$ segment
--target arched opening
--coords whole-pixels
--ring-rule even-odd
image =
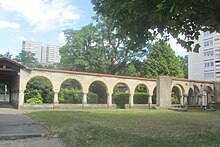
[[[0,107],[5,107],[5,104],[9,104],[10,102],[10,92],[9,88],[10,90],[9,86],[3,83],[0,83],[0,104],[1,106]]]
[[[120,109],[124,109],[125,108],[125,104],[129,104],[129,96],[130,92],[128,86],[124,83],[119,83],[117,84],[116,84],[113,90],[113,104],[116,104],[116,107]]]
[[[181,103],[181,99],[182,95],[180,88],[177,86],[173,86],[171,93],[171,104],[180,104]]]
[[[107,104],[107,88],[105,84],[103,82],[99,81],[96,81],[92,83],[89,88],[89,92],[87,96],[87,103],[90,104]]]
[[[193,103],[195,100],[194,95],[194,93],[191,87],[188,92],[188,96],[187,99],[188,105],[193,105]]]
[[[152,104],[156,104],[157,102],[157,100],[156,95],[157,97],[156,92],[156,86],[153,91],[152,100]]]
[[[214,98],[212,88],[208,86],[207,85],[204,89],[203,93],[204,95],[204,100],[203,105],[208,105],[212,102]]]
[[[149,94],[148,88],[143,84],[138,85],[135,89],[134,98],[134,104],[148,104]]]
[[[53,103],[54,94],[53,89],[51,82],[46,78],[41,76],[38,76],[31,78],[28,82],[26,86],[26,90],[24,92],[24,101],[25,103],[34,104],[51,103]]]
[[[199,97],[200,93],[199,89],[195,84],[194,86],[194,93],[195,97],[194,95],[194,101],[192,102],[196,105],[199,105],[200,101],[199,103]]]
[[[81,85],[77,80],[73,79],[68,79],[64,81],[61,85],[60,90],[58,94],[58,97],[59,103],[68,104],[66,103],[75,104],[82,104],[82,89]]]

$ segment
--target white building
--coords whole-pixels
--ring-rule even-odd
[[[59,46],[55,45],[47,45],[46,48],[46,63],[59,63],[60,59],[59,52]]]
[[[211,33],[208,31],[206,32],[202,32],[200,36],[198,41],[195,44],[198,42],[200,45],[199,53],[197,53],[189,52],[188,57],[188,69],[189,79],[202,80],[215,80],[220,81],[220,33]]]
[[[60,59],[59,50],[59,46],[55,45],[43,45],[39,42],[35,41],[22,41],[22,50],[28,51],[34,53],[39,63],[46,64],[59,63]]]
[[[41,43],[36,41],[22,41],[22,50],[23,50],[34,53],[35,54],[35,58],[37,58],[37,60],[40,64],[41,60]]]

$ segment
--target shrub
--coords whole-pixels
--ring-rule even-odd
[[[27,103],[32,104],[42,104],[43,103],[41,99],[35,98],[31,98],[27,100]]]
[[[148,100],[149,96],[147,93],[143,92],[136,92],[134,95],[134,104],[148,104]]]
[[[65,89],[61,89],[58,96],[59,102],[60,103],[67,103],[78,104],[82,103],[82,99],[81,90],[75,89],[68,89],[70,90]]]
[[[25,102],[29,103],[28,102],[28,100],[31,99],[36,99],[36,101],[40,100],[42,103],[42,98],[38,90],[34,90],[28,91],[28,89],[25,93],[24,98]]]
[[[113,93],[113,104],[116,104],[117,107],[121,109],[124,109],[125,108],[125,104],[128,104],[129,102],[129,94],[128,93],[120,92],[115,92],[117,93]]]
[[[178,94],[172,94],[171,97],[171,104],[180,104],[180,97],[182,97]]]
[[[99,97],[98,94],[92,92],[88,92],[87,97],[87,103],[92,104],[98,104]]]

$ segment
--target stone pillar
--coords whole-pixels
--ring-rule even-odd
[[[187,94],[183,94],[183,105],[186,105],[184,106],[188,105],[188,101],[187,98],[188,100],[188,95]]]
[[[134,103],[133,101],[134,93],[130,93],[129,98],[129,107],[132,108]]]
[[[87,92],[83,92],[83,95],[82,104],[87,104]]]
[[[181,106],[184,105],[184,97],[185,96],[181,95],[180,100],[180,104]]]
[[[112,106],[112,92],[108,92],[110,93],[107,93],[107,103],[109,108],[113,107]]]
[[[152,96],[154,95],[150,94],[148,98],[148,102],[149,108],[151,108],[152,100]]]
[[[59,103],[58,96],[58,92],[56,92],[58,91],[54,92],[54,98],[53,102],[54,104],[58,104]]]
[[[19,97],[18,104],[18,108],[24,104],[24,90],[19,90]],[[16,99],[14,98],[13,98],[14,100]],[[14,102],[13,101],[13,103],[14,103]]]

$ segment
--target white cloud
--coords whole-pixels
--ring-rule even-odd
[[[23,41],[28,40],[25,36],[22,36],[18,37],[19,41]]]
[[[177,40],[175,39],[171,36],[170,35],[170,40],[168,42],[171,46],[171,47],[175,52],[177,56],[179,56],[177,55],[183,56],[187,55],[187,50],[183,48],[180,44],[177,44]]]
[[[62,32],[58,34],[58,38],[57,39],[60,45],[64,45],[66,42],[66,37],[64,36],[64,32]]]
[[[20,28],[20,25],[14,22],[0,21],[0,29],[11,28],[16,29]]]
[[[31,25],[35,27],[35,31],[40,31],[51,30],[57,28],[64,27],[69,25],[69,23],[74,22],[74,21],[79,19],[80,17],[77,8],[72,5],[66,0],[0,0],[0,6],[7,10],[16,12],[17,13],[21,16],[27,19],[27,20]]]

